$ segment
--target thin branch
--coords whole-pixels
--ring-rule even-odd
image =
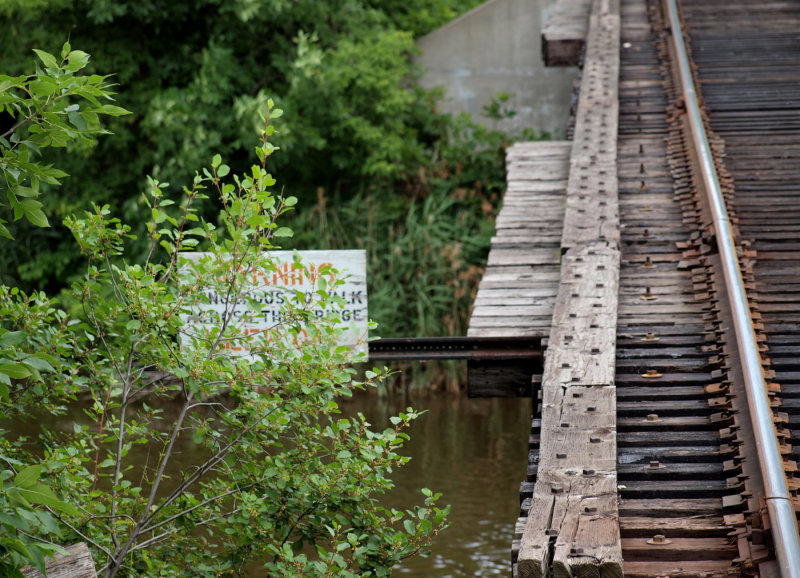
[[[150,526],[145,527],[140,530],[142,534],[154,531],[158,528],[163,526],[195,510],[234,494],[238,493],[247,488],[255,485],[255,482],[243,488],[238,487],[222,494],[209,498],[198,504],[192,507],[182,511],[168,518]]]
[[[130,551],[137,551],[151,546],[159,542],[176,533],[175,531],[168,531],[153,537],[132,547]],[[201,526],[206,525],[217,520],[226,518],[239,511],[239,507],[229,511],[229,512],[200,521],[195,524],[197,526]]]
[[[93,540],[87,535],[82,532],[75,526],[55,513],[52,509],[48,507],[48,510],[55,515],[57,519],[85,541],[104,553],[109,559],[113,558],[113,554],[111,550],[108,549],[99,543]]]
[[[200,466],[185,480],[162,502],[151,511],[152,504],[149,501],[145,511],[150,513],[141,520],[140,527],[148,524],[158,513],[158,512],[172,503],[190,487],[223,460],[235,445],[247,434],[251,431],[265,419],[277,410],[279,406],[272,408],[250,425],[245,428],[236,436],[224,446],[213,456]]]

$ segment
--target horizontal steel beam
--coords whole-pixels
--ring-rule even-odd
[[[449,359],[474,361],[533,360],[542,359],[542,339],[537,337],[501,338],[475,337],[408,337],[404,338],[383,338],[369,342],[369,361],[402,361],[445,360]]]

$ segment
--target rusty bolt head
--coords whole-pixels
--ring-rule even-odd
[[[671,540],[667,539],[665,535],[661,534],[658,534],[649,539],[646,541],[648,544],[655,545],[665,545],[673,543]]]
[[[645,374],[641,374],[641,377],[646,378],[652,379],[653,378],[659,378],[663,375],[656,370],[654,369],[648,369],[646,373]]]

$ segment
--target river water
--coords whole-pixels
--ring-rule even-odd
[[[419,489],[426,487],[443,494],[439,506],[451,505],[450,526],[436,537],[431,547],[431,557],[413,557],[394,569],[394,574],[418,577],[510,576],[510,551],[514,526],[519,510],[518,488],[526,474],[527,448],[531,417],[531,398],[503,399],[468,399],[466,395],[438,394],[411,399],[402,395],[380,396],[372,392],[338,400],[344,417],[363,413],[377,432],[392,426],[389,418],[411,406],[425,413],[406,431],[411,437],[400,453],[411,457],[411,461],[394,472],[392,478],[397,486],[388,494],[385,505],[405,510],[424,501]],[[73,406],[66,415],[4,425],[19,435],[37,436],[42,422],[54,429],[72,430],[73,423],[88,423],[80,406]],[[192,457],[192,446],[185,448],[187,458]],[[255,571],[252,576],[264,576]]]
[[[422,502],[419,488],[426,487],[443,494],[440,505],[451,504],[450,526],[434,540],[429,558],[415,557],[394,570],[396,575],[428,577],[485,576],[510,576],[510,550],[514,526],[519,510],[518,488],[526,473],[528,436],[530,430],[531,402],[530,398],[510,399],[470,399],[465,396],[442,395],[410,400],[402,396],[379,397],[374,395],[360,395],[350,402],[341,403],[344,414],[364,413],[377,431],[390,426],[389,418],[409,406],[428,411],[412,425],[404,453],[413,459],[393,475],[396,486],[389,501],[393,507],[405,507]]]

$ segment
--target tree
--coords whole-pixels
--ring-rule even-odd
[[[209,169],[197,174],[177,204],[166,195],[166,186],[153,179],[148,191],[147,256],[140,262],[125,259],[131,230],[102,205],[67,222],[87,260],[85,279],[74,286],[86,312],[84,321],[71,321],[41,297],[6,290],[0,295],[6,335],[17,335],[19,356],[48,350],[53,361],[50,379],[65,389],[56,393],[32,387],[33,376],[12,380],[6,409],[30,412],[33,405],[60,404],[79,389],[92,399],[86,412],[94,426],[77,426],[70,433],[46,428],[40,441],[45,456],[28,475],[45,476],[71,506],[60,508],[45,501],[51,533],[88,541],[105,576],[174,574],[188,570],[199,575],[244,575],[247,563],[257,562],[272,575],[386,575],[399,560],[422,551],[431,535],[443,528],[445,512],[434,505],[439,496],[424,489],[424,504],[406,512],[385,509],[376,498],[391,488],[390,472],[408,459],[397,454],[407,436],[402,429],[419,415],[412,409],[392,419],[393,427],[373,432],[364,418],[340,419],[337,399],[381,381],[381,371],[367,371],[365,380],[356,380],[349,348],[336,346],[341,301],[329,292],[339,284],[336,271],[304,269],[315,281],[315,292],[290,295],[280,324],[266,333],[246,336],[233,313],[235,304],[247,303],[253,317],[262,314],[251,283],[255,272],[275,269],[269,253],[277,239],[292,234],[276,222],[297,200],[274,195],[267,163],[275,149],[269,140],[278,111],[268,101],[257,163],[238,176],[216,154]],[[209,300],[209,291],[225,296],[223,309],[213,315],[208,332],[198,332],[184,322]],[[197,214],[196,203],[212,193],[223,207],[219,219],[211,223]],[[6,463],[36,463],[22,444],[5,441]],[[181,444],[196,444],[200,458],[182,467],[175,459]],[[182,263],[179,253],[200,247],[208,257]],[[231,344],[247,347],[250,358],[234,355]],[[51,321],[37,329],[29,321],[38,315]],[[164,410],[165,400],[178,401],[173,414]],[[144,465],[136,465],[135,455],[145,455]],[[319,308],[327,312],[321,320],[313,311]]]

